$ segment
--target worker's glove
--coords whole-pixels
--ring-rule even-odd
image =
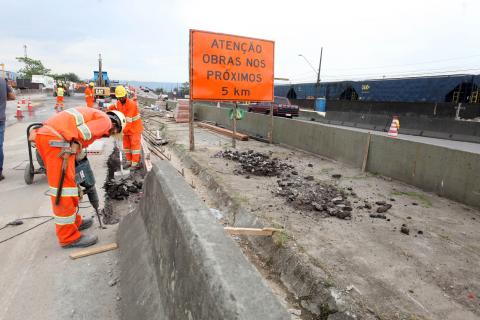
[[[76,155],[76,161],[78,162],[83,159],[87,156],[87,150],[85,149],[81,149]]]

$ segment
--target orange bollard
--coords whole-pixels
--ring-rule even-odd
[[[33,112],[33,106],[32,106],[30,98],[28,100],[28,112]]]
[[[17,104],[16,114],[15,117],[17,118],[21,118],[25,117],[23,115],[22,109],[20,105],[20,101],[18,101]]]
[[[387,135],[392,138],[396,138],[398,135],[398,129],[400,128],[400,124],[399,120],[397,116],[393,116],[392,122]]]

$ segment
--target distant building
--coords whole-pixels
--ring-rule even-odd
[[[388,102],[429,102],[480,103],[480,75],[446,75],[440,76],[405,78],[377,79],[358,81],[322,82],[318,85],[315,83],[308,83],[281,85],[275,85],[275,96],[283,96],[292,99],[312,99],[320,97],[324,97],[328,100],[350,100]]]

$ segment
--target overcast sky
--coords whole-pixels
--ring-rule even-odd
[[[480,73],[480,42],[478,36],[480,28],[480,1],[476,0],[301,0],[289,1],[245,0],[239,1],[217,0],[114,0],[69,0],[55,1],[24,0],[20,1],[2,1],[2,30],[0,34],[0,63],[4,61],[7,70],[17,71],[20,66],[14,58],[23,55],[23,45],[27,44],[28,56],[39,59],[56,73],[74,72],[83,78],[90,78],[97,67],[98,53],[102,53],[105,68],[113,79],[182,82],[188,80],[188,49],[189,29],[198,29],[275,40],[275,76],[288,78],[294,82],[316,81],[316,74],[303,58],[297,55],[302,54],[317,68],[319,59],[320,47],[324,47],[322,70],[322,80],[371,78],[456,71],[460,73]]]

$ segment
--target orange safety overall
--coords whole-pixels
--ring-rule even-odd
[[[77,214],[79,199],[79,195],[78,188],[75,181],[75,155],[69,155],[67,162],[67,167],[60,200],[58,205],[55,204],[61,173],[62,163],[62,159],[59,155],[63,148],[51,146],[50,141],[76,142],[80,144],[81,148],[85,148],[96,140],[103,137],[107,136],[112,125],[111,121],[105,113],[96,109],[84,107],[68,109],[58,113],[46,121],[43,126],[36,131],[35,139],[36,147],[45,165],[49,187],[48,194],[51,198],[54,219],[56,226],[56,232],[60,245],[63,246],[73,243],[80,238],[80,233],[78,229],[82,222],[81,216]]]
[[[132,166],[138,166],[140,162],[141,148],[141,135],[143,131],[143,125],[141,120],[137,103],[131,99],[127,98],[125,104],[123,104],[118,100],[116,104],[109,107],[110,110],[116,110],[121,112],[125,115],[127,124],[123,132],[123,148],[126,155],[126,159],[128,164]]]
[[[89,107],[93,108],[94,106],[94,95],[93,88],[90,88],[88,85],[87,88],[85,90],[85,99],[87,107]]]

